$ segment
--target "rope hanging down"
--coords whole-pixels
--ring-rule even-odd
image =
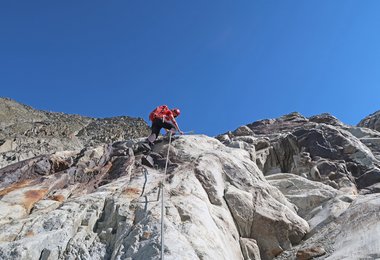
[[[165,208],[164,199],[164,184],[167,172],[168,163],[169,159],[169,154],[171,142],[172,133],[170,131],[169,138],[169,142],[168,146],[167,155],[165,166],[164,175],[163,179],[162,179],[160,184],[161,188],[161,260],[164,260],[164,206]]]

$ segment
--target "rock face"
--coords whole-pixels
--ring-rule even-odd
[[[58,124],[62,130],[64,118],[73,123],[68,126],[68,132],[74,132],[78,147],[56,146],[19,162],[5,164],[0,169],[0,259],[160,259],[162,238],[164,238],[164,259],[375,259],[380,257],[380,243],[378,237],[380,230],[380,187],[378,155],[380,151],[375,141],[380,137],[380,133],[366,128],[347,126],[331,115],[325,114],[307,118],[295,112],[279,118],[255,122],[214,138],[200,135],[174,137],[170,145],[166,137],[158,140],[152,151],[142,142],[142,138],[128,137],[118,129],[130,126],[129,133],[138,137],[142,134],[138,120],[130,122],[130,118],[94,119],[36,111],[20,104],[11,114],[28,115],[19,117],[22,122],[3,123],[1,133],[11,134],[11,129],[21,129],[20,124],[31,130],[27,138],[19,131],[16,137],[23,138],[35,151],[40,143],[32,143],[36,139],[46,139],[66,142],[66,135],[49,131],[42,137],[36,127],[36,121],[43,121],[48,127],[40,128],[46,130]],[[164,224],[161,233],[161,220]]]
[[[257,164],[265,175],[280,173],[292,173],[303,176],[315,181],[320,181],[339,190],[349,190],[353,193],[357,192],[356,182],[360,177],[361,188],[370,186],[376,182],[374,175],[380,164],[378,158],[379,146],[376,145],[380,133],[376,131],[369,131],[359,128],[345,125],[334,117],[327,114],[306,118],[296,112],[276,119],[260,121],[241,127],[236,130],[217,137],[223,143],[231,147],[240,147],[249,151],[255,150]],[[241,128],[248,128],[251,132],[246,130],[242,135]],[[373,174],[365,174],[369,172]]]
[[[10,164],[34,157],[58,151],[71,150],[80,150],[85,147],[96,146],[103,143],[107,143],[146,136],[149,134],[149,129],[146,123],[142,119],[138,119],[127,117],[121,117],[98,119],[75,115],[71,115],[34,110],[34,109],[16,102],[10,99],[0,98],[0,167],[4,167]]]
[[[298,215],[308,222],[310,230],[299,245],[295,246],[290,250],[286,250],[275,259],[377,259],[380,255],[380,242],[374,238],[380,227],[380,221],[364,217],[368,214],[376,218],[378,209],[376,201],[380,200],[379,155],[379,131],[359,127],[347,126],[328,113],[307,118],[297,113],[292,113],[276,119],[263,120],[241,127],[217,137],[225,146],[242,148],[251,153],[255,151],[252,157],[263,172],[270,184],[278,188],[296,208]]]
[[[0,173],[2,186],[0,192],[2,196],[0,207],[1,216],[0,255],[2,259],[50,257],[54,259],[70,259],[80,257],[89,259],[159,259],[161,201],[158,194],[164,191],[165,203],[165,254],[167,259],[242,259],[249,256],[270,259],[301,241],[310,229],[308,223],[296,214],[295,208],[276,188],[270,185],[245,150],[226,147],[215,139],[204,136],[185,136],[172,141],[169,172],[165,177],[162,168],[149,168],[141,165],[141,156],[135,143],[128,142],[85,149],[81,152],[58,152],[48,156],[38,157],[3,168]],[[163,141],[155,146],[156,153],[163,158],[168,147],[167,142]],[[165,181],[164,189],[160,189],[160,181]]]
[[[364,127],[379,131],[380,131],[380,110],[368,116],[359,122],[358,126],[360,127]]]

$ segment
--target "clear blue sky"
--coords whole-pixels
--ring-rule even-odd
[[[0,1],[0,96],[9,97],[38,109],[100,117],[127,115],[148,119],[149,112],[156,106],[162,104],[180,108],[182,112],[179,122],[184,131],[190,130],[211,135],[219,134],[260,119],[277,117],[295,110],[307,116],[329,111],[347,124],[355,124],[367,115],[380,109],[380,0],[368,0],[278,0],[206,1],[202,0],[182,1],[175,0],[155,1],[141,0],[100,1],[96,0],[64,1]]]

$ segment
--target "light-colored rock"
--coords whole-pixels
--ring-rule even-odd
[[[303,177],[292,174],[281,173],[279,174],[271,175],[266,177],[270,184],[276,187],[288,198],[290,202],[296,205],[298,209],[298,213],[301,217],[305,217],[310,211],[317,207],[321,205],[326,201],[331,199],[335,197],[339,194],[341,194],[339,191],[325,184],[309,180]]]
[[[105,146],[85,150],[76,155],[71,152],[53,154],[48,161],[55,162],[70,162],[68,167],[64,172],[70,173],[75,169],[77,173],[74,179],[61,172],[51,173],[38,182],[31,182],[6,192],[0,201],[1,210],[8,221],[0,226],[3,233],[0,253],[1,259],[11,259],[14,255],[24,260],[29,256],[37,258],[42,255],[46,258],[53,257],[60,259],[81,257],[90,259],[117,258],[158,259],[160,254],[160,218],[161,206],[158,195],[163,191],[165,196],[165,258],[170,259],[242,259],[246,256],[267,259],[271,257],[272,249],[290,248],[292,243],[298,243],[308,230],[307,223],[296,215],[293,207],[279,191],[268,184],[263,175],[251,158],[249,153],[242,149],[228,148],[215,139],[204,136],[184,136],[173,141],[170,159],[178,165],[170,174],[164,190],[160,190],[159,183],[163,179],[162,170],[149,168],[146,172],[141,166],[132,167],[128,166],[132,161],[125,165],[125,173],[119,177],[115,176],[115,169],[108,165],[116,165],[125,155],[110,157],[111,151]],[[272,230],[259,236],[253,229],[243,236],[239,230],[243,228],[241,222],[236,226],[236,217],[247,209],[237,210],[239,203],[233,199],[235,193],[247,196],[252,206],[256,199],[254,223],[249,224],[258,229],[259,220],[264,218],[263,226],[278,222],[282,229]],[[100,186],[92,191],[86,186],[73,180],[97,183],[92,181],[107,175],[116,177],[110,184]],[[35,159],[25,166],[42,172],[42,166],[36,167],[40,161]],[[266,245],[260,257],[252,239]],[[154,149],[166,155],[167,144],[163,142]],[[275,205],[270,216],[266,216],[265,209],[270,204]],[[25,205],[25,194],[32,191],[31,202]],[[11,205],[24,209],[18,213]],[[283,228],[287,231],[285,236],[280,233]],[[274,241],[275,245],[264,242],[268,240]],[[72,189],[68,189],[67,185],[77,185]],[[6,226],[10,223],[19,230]],[[286,218],[279,212],[285,212]],[[30,255],[25,250],[33,251]]]
[[[340,231],[335,238],[333,247],[334,251],[327,259],[351,259],[359,256],[363,259],[375,259],[380,257],[380,242],[379,238],[380,230],[380,224],[379,220],[380,216],[380,194],[372,194],[374,195],[363,196],[359,196],[341,216],[337,221]]]
[[[256,188],[256,192],[252,194],[242,191],[230,186],[226,192],[225,197],[239,229],[239,233],[244,237],[248,237],[253,238],[257,241],[262,253],[262,259],[270,259],[281,253],[283,250],[290,249],[292,245],[300,242],[303,237],[308,231],[309,227],[306,221],[299,217],[291,210],[271,197],[265,190],[261,191]]]
[[[380,138],[380,132],[377,131],[372,129],[361,127],[350,126],[350,127],[345,128],[345,130],[349,131],[351,134],[360,139],[365,138]]]
[[[356,196],[340,195],[333,199],[326,202],[306,216],[309,220],[312,229],[303,242],[298,246],[285,252],[276,258],[277,260],[290,259],[295,259],[297,253],[314,248],[323,247],[326,253],[322,259],[375,259],[379,257],[380,247],[378,237],[380,229],[379,216],[380,194],[363,195]]]
[[[308,221],[311,229],[308,235],[309,237],[319,231],[318,229],[336,219],[343,213],[345,212],[355,198],[357,196],[351,195],[339,195],[317,206],[312,210],[307,213],[304,218]]]
[[[256,241],[254,239],[240,238],[240,242],[242,250],[243,255],[245,260],[261,260],[259,248]]]

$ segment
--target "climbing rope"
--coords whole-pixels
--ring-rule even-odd
[[[164,209],[165,205],[164,200],[164,184],[167,172],[169,158],[169,154],[171,142],[172,132],[170,132],[169,137],[169,141],[167,153],[166,161],[165,165],[164,176],[160,183],[161,191],[161,260],[165,259],[164,258]]]

